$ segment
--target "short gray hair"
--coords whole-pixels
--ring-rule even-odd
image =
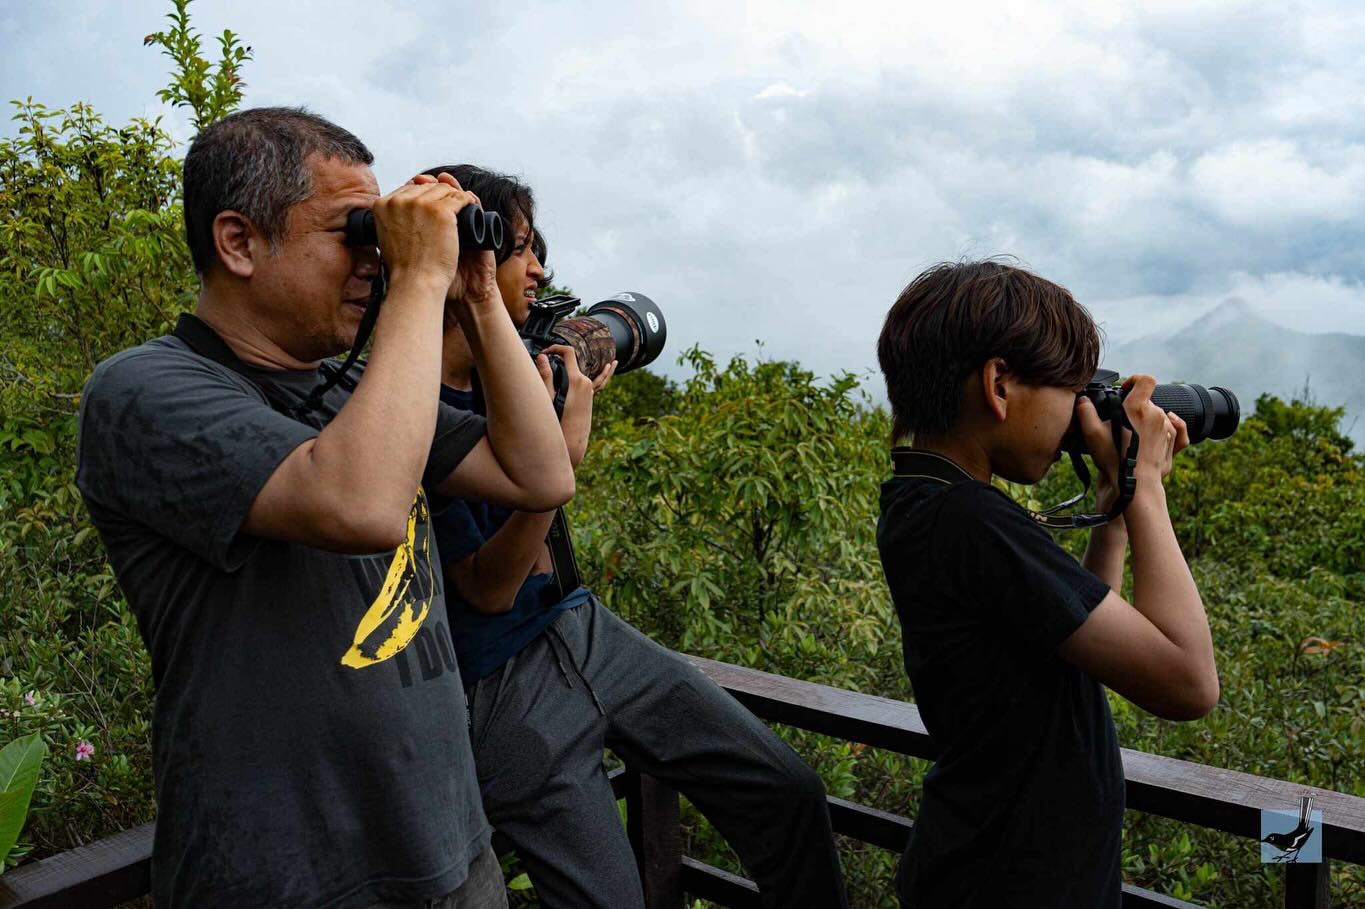
[[[350,132],[302,108],[269,107],[249,109],[229,115],[205,128],[192,142],[183,164],[185,230],[196,272],[203,278],[217,260],[212,224],[218,213],[227,210],[238,211],[259,229],[273,251],[278,250],[289,208],[309,198],[313,192],[309,156],[315,154],[353,164],[372,165],[374,156],[359,139]]]

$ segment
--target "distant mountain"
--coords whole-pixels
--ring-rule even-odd
[[[1146,336],[1112,348],[1102,364],[1125,375],[1136,372],[1150,373],[1162,382],[1182,381],[1227,387],[1237,395],[1245,413],[1252,412],[1257,395],[1267,391],[1287,400],[1302,395],[1306,386],[1316,404],[1347,407],[1343,428],[1360,444],[1365,445],[1365,336],[1341,333],[1313,334],[1295,331],[1261,318],[1243,299],[1230,298],[1178,331]]]

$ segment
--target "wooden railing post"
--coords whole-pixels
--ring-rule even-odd
[[[682,909],[684,902],[682,886],[682,854],[679,798],[677,792],[651,776],[631,772],[626,788],[628,836],[635,851],[647,909]]]
[[[1330,863],[1325,856],[1320,863],[1293,863],[1285,865],[1285,909],[1329,909]]]

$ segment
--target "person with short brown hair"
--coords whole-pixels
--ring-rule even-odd
[[[1207,618],[1171,526],[1162,485],[1175,453],[1189,443],[1184,422],[1152,404],[1153,377],[1130,377],[1124,408],[1140,439],[1134,496],[1122,516],[1094,530],[1080,565],[1029,514],[990,482],[1038,483],[1058,459],[1068,430],[1080,431],[1098,469],[1097,504],[1105,513],[1117,499],[1117,456],[1111,432],[1087,398],[1077,396],[1098,367],[1101,338],[1092,319],[1065,288],[1011,264],[988,260],[937,265],[922,273],[901,293],[888,314],[877,346],[894,420],[893,442],[914,442],[897,453],[897,474],[883,485],[877,539],[884,571],[902,624],[905,667],[939,758],[925,778],[916,824],[896,877],[901,904],[917,908],[1014,906],[1118,909],[1125,779],[1104,686],[1164,719],[1192,719],[1206,714],[1218,700],[1219,686]],[[1135,599],[1121,598],[1125,551],[1131,537]]]

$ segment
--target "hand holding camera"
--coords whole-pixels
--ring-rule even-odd
[[[1123,406],[1130,425],[1136,428],[1140,439],[1147,443],[1140,446],[1135,472],[1140,474],[1154,470],[1162,480],[1170,473],[1174,454],[1190,445],[1189,430],[1184,420],[1174,412],[1167,412],[1151,400],[1157,385],[1156,380],[1148,375],[1130,376],[1122,387],[1125,396]]]
[[[1150,375],[1134,375],[1122,386],[1123,405],[1128,425],[1122,429],[1121,450],[1126,452],[1130,447],[1134,426],[1143,443],[1140,447],[1135,473],[1144,473],[1144,466],[1156,470],[1161,479],[1170,474],[1174,454],[1190,445],[1188,429],[1184,420],[1176,414],[1164,411],[1151,400],[1157,382]],[[1113,443],[1113,429],[1101,419],[1091,398],[1083,395],[1077,398],[1076,417],[1083,440],[1097,468],[1096,503],[1101,512],[1107,512],[1118,498],[1119,450]]]
[[[584,316],[566,318],[582,304],[578,298],[561,294],[533,302],[526,322],[519,330],[527,351],[534,357],[554,346],[567,345],[575,351],[579,368],[593,381],[594,389],[599,391],[613,374],[628,372],[651,363],[663,349],[666,337],[666,325],[661,311],[651,299],[637,292],[621,292],[592,306]],[[553,398],[556,411],[563,412],[567,387],[561,356],[553,355],[548,360],[556,393]]]
[[[1137,491],[1137,474],[1155,471],[1155,487],[1170,472],[1174,453],[1193,443],[1230,437],[1240,424],[1240,405],[1235,395],[1226,388],[1186,384],[1158,384],[1151,376],[1135,375],[1120,387],[1114,385],[1119,373],[1101,369],[1078,394],[1073,424],[1062,440],[1062,451],[1068,454],[1084,489],[1081,494],[1034,515],[1041,525],[1060,530],[1096,527],[1119,517]],[[1098,514],[1061,514],[1081,501],[1090,485],[1090,475],[1082,456],[1089,453],[1101,475],[1097,490]]]
[[[545,348],[535,356],[535,362],[550,399],[554,401],[557,395],[556,378],[550,357],[558,357],[562,363],[565,387],[562,407],[561,424],[571,464],[576,470],[585,455],[591,428],[592,404],[594,394],[609,383],[617,363],[612,362],[595,378],[588,376],[579,368],[576,351],[567,344],[556,344]]]

